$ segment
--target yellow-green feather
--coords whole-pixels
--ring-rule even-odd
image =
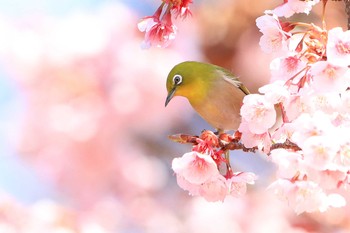
[[[244,95],[249,94],[249,92],[240,81],[227,70],[221,67],[209,64],[191,61],[187,61],[176,65],[169,73],[166,86],[169,94],[175,89],[174,96],[183,96],[187,98],[194,109],[206,120],[212,125],[219,130],[230,129],[237,129],[240,118],[239,111]],[[182,76],[182,83],[174,86],[173,81],[173,77],[178,74]]]
[[[192,61],[188,61],[179,64],[174,67],[171,71],[168,76],[167,83],[167,87],[168,93],[173,87],[173,82],[172,78],[177,74],[181,75],[183,77],[183,81],[173,96],[182,96],[186,97],[190,100],[191,104],[195,104],[196,102],[200,102],[207,94],[214,81],[218,78],[215,72],[215,66],[210,64],[203,63]]]

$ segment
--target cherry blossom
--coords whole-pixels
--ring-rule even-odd
[[[280,25],[288,25],[288,21],[281,23],[277,16],[289,17],[295,13],[310,13],[311,7],[320,1],[285,1],[282,5],[276,8],[271,15],[277,23],[279,29],[289,34],[284,38],[283,43],[288,45],[284,55],[276,58],[270,63],[271,77],[271,84],[259,88],[261,95],[261,103],[277,105],[281,113],[281,123],[273,128],[265,127],[265,132],[253,132],[260,127],[251,122],[259,122],[260,118],[252,118],[245,111],[253,111],[254,107],[248,108],[248,100],[253,97],[245,97],[241,110],[242,122],[239,129],[242,133],[241,140],[246,146],[256,146],[260,149],[266,149],[261,145],[268,145],[273,149],[274,143],[288,140],[299,145],[297,151],[282,149],[263,151],[271,154],[271,161],[277,165],[277,180],[271,184],[272,189],[292,206],[297,213],[319,211],[323,212],[330,207],[340,207],[345,205],[345,200],[342,196],[341,190],[348,185],[347,175],[349,171],[348,156],[348,137],[346,133],[349,128],[349,115],[344,109],[349,107],[349,56],[347,50],[349,42],[348,30],[344,32],[341,28],[335,28],[328,31],[315,25],[295,22],[285,27]],[[266,13],[257,22],[257,26],[263,34],[261,40],[266,37],[269,32],[272,37],[275,32],[261,29],[262,19],[266,19]],[[297,31],[290,25],[304,27],[304,32]],[[260,44],[263,51],[269,52],[266,45]]]
[[[301,97],[301,101],[305,108],[304,107],[304,112],[314,113],[318,112],[320,113],[321,112],[326,113],[329,117],[329,119],[333,119],[334,115],[334,113],[338,112],[341,107],[342,103],[341,97],[340,97],[339,93],[335,92],[327,92],[319,94],[315,89],[312,89],[313,93],[308,95],[305,95]]]
[[[165,0],[156,11],[153,16],[148,16],[143,18],[138,24],[138,28],[140,31],[145,33],[145,38],[141,46],[146,49],[153,46],[163,48],[167,47],[175,38],[177,31],[177,27],[173,24],[172,19],[173,15],[175,18],[180,17],[184,19],[191,14],[189,7],[193,0]]]
[[[183,176],[179,175],[177,175],[176,178],[178,186],[184,190],[188,191],[190,195],[195,196],[200,195],[200,191],[201,185],[191,183],[184,178]]]
[[[291,56],[275,58],[270,64],[271,77],[271,81],[284,80],[286,81],[290,79],[290,78],[294,78],[292,82],[297,83],[303,75],[301,72],[306,66],[306,62],[302,60],[296,55],[289,55]]]
[[[298,181],[292,182],[288,180],[283,179],[279,179],[272,183],[268,188],[274,192],[281,200],[286,200],[291,208],[293,208],[298,215],[304,212],[311,212],[318,211],[322,212],[326,211],[330,207],[341,207],[345,205],[345,199],[341,195],[337,194],[331,194],[327,195],[315,182],[307,181]]]
[[[276,15],[272,14],[268,11],[266,11],[264,16],[262,16],[256,19],[256,24],[259,29],[263,34],[263,35],[260,39],[259,45],[260,45],[263,50],[264,51],[268,53],[275,52],[282,50],[286,50],[287,48],[287,40],[291,35],[283,30],[281,25]]]
[[[313,114],[303,113],[296,119],[291,123],[294,130],[293,134],[291,136],[292,141],[296,142],[298,145],[303,146],[307,139],[314,136],[320,136],[331,135],[334,131],[333,132],[334,127],[332,124],[330,116],[320,111],[318,111]]]
[[[177,177],[177,182],[180,187],[185,190],[189,192],[190,195],[195,196],[202,196],[206,200],[211,202],[224,201],[226,197],[230,195],[232,196],[239,197],[243,196],[246,192],[247,184],[254,184],[254,182],[257,178],[255,174],[251,173],[243,172],[238,172],[233,174],[231,178],[227,179],[223,176],[219,174],[214,175],[205,180],[201,183],[192,183],[185,179],[180,173],[176,173]]]
[[[193,143],[192,151],[174,159],[172,164],[179,186],[194,196],[201,196],[208,201],[223,201],[229,196],[242,197],[246,192],[247,184],[254,184],[257,177],[254,173],[237,171],[231,167],[229,150],[241,149],[254,152],[259,151],[268,155],[267,159],[277,167],[276,178],[269,187],[278,196],[287,201],[297,214],[308,212],[324,212],[330,207],[341,207],[346,204],[344,192],[349,188],[350,172],[349,145],[350,115],[347,110],[350,106],[349,56],[350,33],[339,28],[327,29],[324,14],[322,25],[318,27],[315,23],[293,22],[287,20],[294,14],[303,13],[308,14],[320,0],[301,1],[297,0],[287,0],[272,10],[266,10],[263,16],[256,18],[256,25],[262,34],[259,43],[262,50],[273,55],[270,65],[271,78],[270,83],[259,88],[259,92],[245,96],[240,110],[241,118],[240,126],[233,135],[224,134],[216,135],[210,131],[203,131],[200,136],[180,136],[178,142]],[[165,47],[175,35],[172,18],[185,18],[190,14],[189,5],[193,1],[164,0],[153,17],[145,17],[139,28],[146,33],[146,40],[150,45]],[[324,8],[328,1],[322,1]]]
[[[300,164],[302,161],[302,157],[303,157],[301,153],[290,151],[286,151],[283,149],[278,149],[271,151],[271,159],[278,167],[277,173],[278,177],[284,178],[287,179],[291,179],[299,172],[300,174],[301,170]]]
[[[290,17],[296,13],[304,13],[309,14],[313,6],[320,2],[318,1],[320,0],[310,0],[306,1],[294,0],[285,0],[283,4],[275,8],[273,12],[278,16],[281,17],[283,16],[287,18]]]
[[[243,102],[243,106],[241,107],[241,111],[242,121],[247,122],[249,131],[255,134],[261,134],[267,132],[269,128],[270,128],[275,124],[276,120],[276,112],[274,107],[274,103],[268,102],[263,95],[255,94],[250,94],[244,98]]]
[[[172,163],[172,167],[175,173],[181,176],[186,180],[191,183],[196,184],[201,184],[206,182],[206,181],[219,174],[216,164],[212,158],[208,155],[195,152],[190,152],[185,154],[180,158],[175,158]]]
[[[190,4],[194,2],[191,0],[180,0],[182,1],[174,0],[165,0],[166,3],[171,4],[172,4],[172,7],[171,12],[172,10],[175,17],[180,17],[184,19],[190,15],[192,14],[189,7]]]
[[[332,162],[335,157],[338,150],[339,150],[339,146],[338,142],[334,137],[320,136],[313,136],[308,138],[307,138],[303,144],[302,148],[303,150],[304,160],[309,166],[319,170],[334,169]]]
[[[173,25],[171,18],[171,13],[165,13],[161,20],[159,17],[162,9],[157,13],[153,16],[143,18],[141,22],[139,22],[138,27],[141,32],[145,32],[145,39],[142,45],[143,48],[149,48],[152,46],[162,47],[167,47],[170,43],[175,37],[177,29],[175,25]]]
[[[257,147],[262,150],[263,148],[265,153],[268,153],[269,151],[270,146],[272,145],[271,140],[270,133],[266,132],[260,134],[256,134],[250,131],[250,128],[248,123],[244,121],[242,121],[238,129],[238,131],[242,133],[241,140],[242,143],[248,148]]]
[[[340,92],[345,91],[350,84],[350,70],[346,67],[341,67],[329,64],[327,61],[319,61],[312,66],[310,70],[310,75],[312,76],[313,80],[310,85],[315,91],[320,92],[330,92],[335,91]]]
[[[336,154],[334,159],[333,162],[338,170],[344,172],[348,172],[350,169],[350,137],[348,132],[349,128],[350,127],[344,127],[340,129],[338,129],[337,133],[339,137],[338,136],[339,149]]]
[[[327,53],[327,61],[332,64],[336,66],[339,66],[346,67],[350,65],[350,30],[344,32],[341,27],[337,27],[332,29],[328,31]]]
[[[224,201],[226,197],[231,195],[236,197],[245,194],[247,184],[254,184],[254,181],[257,179],[255,174],[250,172],[233,172],[231,166],[230,162],[227,157],[227,153],[222,150],[221,145],[227,143],[226,140],[233,140],[233,138],[224,133],[219,136],[210,131],[203,131],[200,137],[195,138],[195,142],[191,152],[185,154],[181,157],[173,159],[172,167],[177,177],[177,182],[180,187],[194,196],[201,196],[208,201],[213,202],[220,201]],[[224,165],[225,169],[221,169]]]
[[[229,194],[233,195],[231,196],[240,197],[242,196],[246,193],[247,189],[247,184],[254,184],[257,177],[254,173],[246,172],[238,172],[234,174],[233,175],[230,179],[227,180],[227,181],[229,189]]]
[[[282,80],[278,80],[276,81],[271,83],[263,86],[259,88],[259,92],[263,94],[264,94],[265,99],[269,102],[274,103],[272,104],[282,103],[286,102],[290,97],[290,93],[284,84],[286,83]]]
[[[346,133],[350,128],[350,115],[346,109],[350,108],[348,55],[347,51],[348,43],[348,32],[337,28],[328,31],[323,22],[322,28],[312,23],[290,22],[278,17],[288,18],[296,13],[309,13],[314,5],[320,1],[286,1],[272,11],[265,11],[265,15],[260,17],[255,21],[262,35],[259,43],[263,51],[277,55],[270,64],[271,78],[271,83],[259,88],[259,94],[251,94],[245,97],[241,109],[242,120],[237,132],[233,136],[240,135],[236,140],[247,148],[260,151],[268,155],[267,159],[277,166],[276,179],[269,187],[278,196],[289,204],[297,214],[308,212],[324,212],[330,207],[341,207],[346,204],[344,192],[349,189],[349,138]],[[174,165],[173,169],[177,177],[178,185],[194,196],[201,196],[208,201],[223,201],[230,195],[241,198],[246,192],[246,185],[254,183],[256,176],[252,173],[235,171],[230,165],[227,147],[222,147],[226,141],[207,132],[205,137],[196,138],[192,151],[206,156],[212,159],[212,168],[208,176],[204,175],[199,178],[205,178],[199,182],[191,182],[190,176],[197,180],[199,172],[183,174]],[[172,8],[172,13],[177,17],[182,17],[180,7]],[[177,4],[172,1],[163,1],[167,4]],[[176,164],[181,158],[176,158],[172,164]],[[289,144],[294,147],[282,147]],[[189,8],[184,7],[184,12]]]
[[[199,191],[199,195],[203,197],[204,197],[205,200],[212,202],[220,201],[224,201],[228,193],[228,189],[227,185],[226,180],[223,176],[219,175],[214,177],[213,177],[209,180],[208,180],[200,186]]]
[[[206,200],[212,202],[220,201],[224,201],[226,197],[230,195],[235,197],[239,197],[243,196],[246,192],[247,188],[247,184],[253,184],[257,178],[255,174],[251,173],[243,172],[236,172],[231,178],[227,179],[221,175],[213,176],[201,184],[197,184],[191,183],[184,179],[181,175],[177,174],[177,181],[179,186],[185,190],[189,191],[190,194],[194,196],[200,195]]]
[[[314,169],[311,167],[306,166],[305,169],[306,175],[307,173],[308,180],[312,181],[316,183],[325,191],[329,190],[330,191],[338,190],[343,188],[345,187],[341,187],[346,181],[346,176],[347,176],[346,172],[343,172],[337,169],[330,170],[326,169],[327,170],[322,170]],[[333,166],[334,169],[337,166]]]

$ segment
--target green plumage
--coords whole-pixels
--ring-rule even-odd
[[[215,65],[205,63],[189,61],[176,65],[169,73],[166,84],[168,95],[166,101],[166,106],[174,96],[182,96],[187,98],[192,106],[198,113],[205,120],[219,131],[230,130],[237,130],[240,122],[240,109],[244,96],[250,93],[248,90],[232,73],[225,69]]]

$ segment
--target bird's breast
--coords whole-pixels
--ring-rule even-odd
[[[241,120],[240,115],[240,108],[245,94],[233,85],[229,85],[226,83],[221,83],[223,84],[214,86],[209,90],[207,95],[199,101],[190,102],[193,108],[197,111],[199,115],[211,125],[217,129],[226,130],[236,130],[239,126]]]

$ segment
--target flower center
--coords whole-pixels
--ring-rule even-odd
[[[336,71],[334,67],[328,66],[324,71],[324,72],[327,76],[328,78],[332,79],[336,78]]]
[[[350,54],[350,42],[343,43],[345,42],[341,41],[338,41],[338,42],[335,47],[337,48],[335,49],[339,52],[338,53],[345,55],[343,54]]]

